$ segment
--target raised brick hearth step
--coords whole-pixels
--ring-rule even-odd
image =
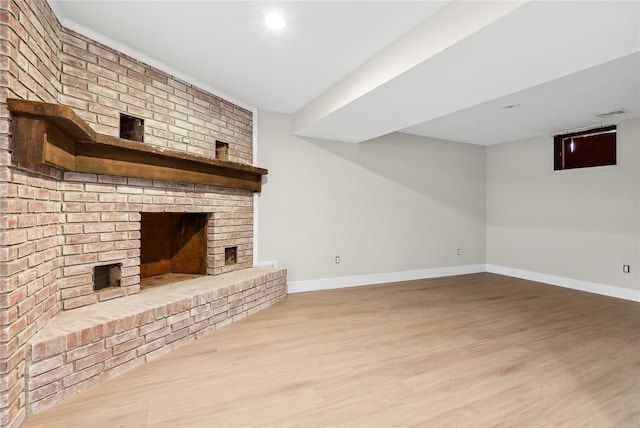
[[[252,268],[215,276],[206,276],[148,289],[137,294],[60,313],[27,344],[26,381],[28,414],[34,414],[112,377],[129,370],[179,346],[285,299],[287,295],[286,270],[275,268]]]

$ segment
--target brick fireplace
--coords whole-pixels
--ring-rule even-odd
[[[253,116],[248,110],[62,27],[45,1],[8,0],[0,4],[0,189],[2,214],[0,228],[0,426],[18,426],[24,418],[189,341],[286,298],[286,271],[274,268],[253,268],[253,197],[266,171],[253,166]]]

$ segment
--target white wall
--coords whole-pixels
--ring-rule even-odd
[[[541,137],[486,147],[487,265],[570,279],[580,288],[626,298],[640,299],[640,238],[640,120],[636,118],[618,124],[618,165],[614,166],[562,171],[553,171],[552,136]],[[631,264],[631,273],[622,273],[622,264]]]
[[[401,134],[394,134],[356,145],[338,142],[304,139],[292,136],[292,116],[259,110],[257,131],[259,165],[270,169],[267,181],[257,199],[257,261],[275,260],[288,269],[290,284],[345,278],[339,285],[358,285],[358,276],[378,277],[381,281],[410,278],[395,273],[434,271],[444,267],[443,274],[456,273],[448,268],[487,266],[492,271],[640,301],[640,119],[630,119],[618,125],[618,166],[553,172],[552,137],[540,137],[487,147],[468,145]],[[631,274],[622,273],[622,264],[631,264]],[[333,262],[336,255],[341,257],[340,265]],[[456,254],[456,248],[462,248],[462,256]]]
[[[288,278],[290,282],[419,270],[452,266],[485,265],[485,176],[484,147],[443,141],[401,134],[394,134],[356,145],[338,142],[304,139],[292,136],[292,116],[265,111],[258,111],[258,157],[260,166],[269,169],[267,181],[257,199],[258,218],[257,239],[258,261],[278,260],[279,265],[288,268]],[[342,257],[340,265],[334,262],[335,255]],[[457,255],[456,248],[462,248],[462,255]]]

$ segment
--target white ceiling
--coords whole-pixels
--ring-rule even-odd
[[[478,144],[492,144],[604,123],[593,115],[622,107],[630,112],[606,123],[640,115],[640,1],[184,1],[154,1],[48,0],[64,26],[121,51],[244,106],[293,114],[296,135],[357,143],[395,131]],[[277,10],[287,18],[287,26],[279,32],[266,29],[263,23],[265,16]],[[520,107],[506,110],[502,107],[516,104]]]

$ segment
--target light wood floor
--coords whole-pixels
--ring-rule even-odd
[[[199,340],[26,420],[23,427],[321,427],[325,426],[358,427],[414,426],[431,427],[549,427],[640,427],[640,304],[484,273],[463,276],[291,295],[288,300]]]

